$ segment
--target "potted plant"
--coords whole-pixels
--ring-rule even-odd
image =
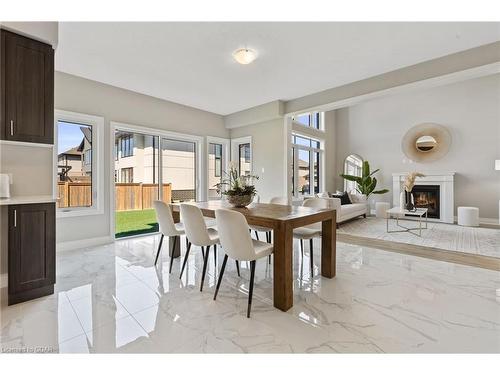
[[[256,192],[256,189],[252,182],[259,177],[258,176],[252,175],[245,175],[243,176],[239,175],[238,171],[235,165],[231,163],[229,172],[224,172],[225,177],[221,181],[221,182],[215,185],[218,193],[226,196],[229,203],[235,207],[245,207],[251,203]]]
[[[405,203],[406,201],[405,208],[409,211],[415,210],[414,209],[414,201],[412,193],[413,188],[415,184],[415,181],[417,177],[425,177],[425,175],[419,172],[411,172],[406,175],[406,176],[403,184],[406,194]]]
[[[390,191],[387,189],[375,190],[377,184],[377,180],[373,175],[379,171],[379,168],[370,173],[370,166],[368,161],[364,161],[362,167],[362,176],[356,176],[344,174],[339,175],[343,178],[347,180],[356,182],[357,186],[356,190],[361,194],[366,196],[368,198],[372,194],[384,194]]]

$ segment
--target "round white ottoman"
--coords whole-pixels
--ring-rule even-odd
[[[458,207],[457,211],[458,217],[458,225],[475,227],[479,226],[479,209],[476,207]]]
[[[375,205],[376,217],[379,218],[386,218],[387,216],[386,211],[390,209],[390,203],[386,202],[376,202]]]

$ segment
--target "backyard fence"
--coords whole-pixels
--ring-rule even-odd
[[[158,184],[126,183],[115,183],[115,211],[138,210],[153,208],[153,201],[157,199],[158,195]],[[67,207],[91,206],[92,202],[91,183],[87,182],[58,182],[58,195],[59,199],[58,206],[62,208]],[[163,201],[170,203],[172,200],[172,193],[171,184],[163,184]]]

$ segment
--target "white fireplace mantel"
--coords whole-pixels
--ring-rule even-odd
[[[454,221],[454,178],[455,172],[431,172],[421,171],[426,177],[417,177],[415,184],[418,185],[436,185],[440,187],[440,220],[435,219],[440,222],[453,223]],[[399,199],[402,188],[402,185],[408,172],[403,172],[399,173],[393,173],[393,206],[399,206]]]

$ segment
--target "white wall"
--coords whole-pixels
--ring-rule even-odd
[[[284,178],[285,180],[284,155],[285,149],[284,132],[284,120],[281,118],[257,124],[231,129],[231,138],[236,138],[248,136],[252,136],[252,152],[253,174],[259,175],[259,180],[256,181],[256,187],[262,202],[267,202],[272,197],[285,195]]]
[[[337,176],[343,169],[343,161],[348,154],[357,153],[370,162],[372,168],[382,168],[377,177],[379,181],[379,188],[392,188],[392,173],[410,171],[453,171],[457,173],[455,180],[455,206],[466,205],[479,207],[481,218],[498,218],[498,202],[500,198],[500,172],[494,170],[494,159],[500,159],[500,75],[497,74],[440,87],[382,98],[370,101],[347,108],[336,110],[337,158],[337,170],[334,177],[338,188],[343,189],[343,180]],[[445,125],[452,135],[452,143],[449,153],[441,160],[424,164],[414,163],[410,164],[401,150],[401,139],[408,129],[415,125],[424,122],[432,122]],[[392,202],[392,192],[375,199]]]
[[[56,71],[55,84],[55,108],[58,109],[105,117],[104,147],[104,155],[100,155],[100,162],[104,163],[105,190],[104,195],[104,215],[66,218],[57,220],[57,243],[63,242],[114,236],[110,229],[110,191],[112,187],[111,178],[110,157],[112,150],[109,128],[110,121],[132,124],[189,134],[200,135],[208,135],[228,138],[230,132],[224,128],[223,118],[215,114],[140,94]]]

